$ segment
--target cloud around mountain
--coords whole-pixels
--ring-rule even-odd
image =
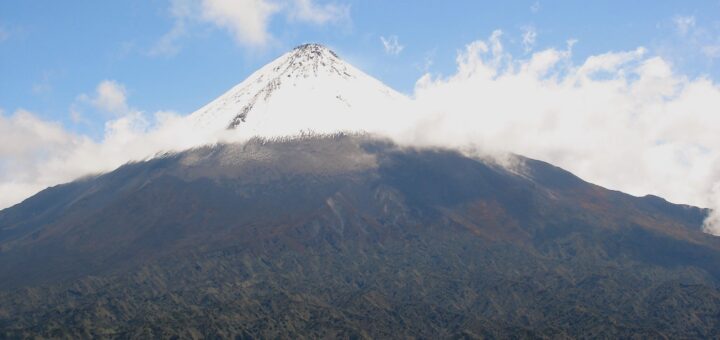
[[[546,49],[519,60],[503,49],[502,34],[497,30],[487,39],[469,43],[457,58],[457,71],[451,75],[425,75],[419,79],[402,119],[390,119],[396,112],[367,116],[360,129],[387,134],[403,144],[474,149],[486,153],[514,152],[553,163],[597,184],[638,195],[655,194],[673,201],[720,209],[720,136],[717,132],[720,116],[712,109],[720,106],[720,86],[705,78],[690,79],[673,71],[672,66],[662,58],[650,55],[643,48],[622,52],[610,52],[589,57],[581,65],[572,62],[572,42],[565,49]],[[123,115],[106,122],[104,137],[99,141],[67,131],[58,124],[44,121],[26,110],[0,116],[0,131],[11,138],[9,145],[0,148],[0,187],[5,194],[1,206],[11,205],[45,187],[67,181],[89,173],[111,170],[127,161],[145,158],[166,150],[179,150],[207,143],[239,139],[232,131],[199,131],[180,114],[161,111],[151,116],[129,106]],[[718,216],[712,216],[708,225],[709,231],[720,235]],[[333,129],[350,130],[360,127],[337,119]],[[295,131],[306,130],[313,122],[304,121]]]
[[[457,73],[447,77],[423,76],[417,83],[414,96],[416,103],[425,116],[414,132],[419,139],[442,145],[460,146],[472,143],[488,151],[509,151],[544,160],[565,168],[587,180],[604,186],[638,195],[655,194],[677,202],[720,208],[720,135],[714,132],[720,124],[720,116],[712,109],[720,104],[720,87],[707,78],[690,79],[673,71],[671,64],[659,57],[650,55],[642,48],[625,52],[610,52],[589,57],[580,65],[572,64],[572,43],[564,50],[548,49],[534,53],[529,59],[516,60],[502,49],[501,35],[497,32],[487,40],[470,43],[457,59],[458,65]],[[709,227],[716,234],[720,232],[716,223]]]

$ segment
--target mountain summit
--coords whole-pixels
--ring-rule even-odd
[[[405,111],[399,108],[409,101],[406,97],[342,60],[335,52],[320,44],[304,44],[293,49],[260,69],[218,98],[189,116],[192,126],[202,129],[218,130],[227,129],[250,135],[273,136],[292,134],[302,130],[312,130],[318,132],[330,132],[340,130],[356,130],[373,128],[368,123],[379,121],[368,116],[394,112],[398,115]]]

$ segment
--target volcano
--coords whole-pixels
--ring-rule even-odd
[[[593,185],[551,164],[513,154],[503,161],[444,148],[407,147],[381,136],[359,132],[331,132],[346,125],[363,124],[363,115],[396,115],[393,110],[408,99],[340,60],[335,53],[319,45],[302,45],[274,61],[225,94],[186,118],[199,128],[262,136],[244,142],[205,146],[127,164],[111,172],[52,187],[0,213],[0,338],[417,338],[712,338],[720,334],[720,238],[701,232],[707,209],[673,204],[654,196],[637,197]],[[285,135],[308,128],[319,133]]]

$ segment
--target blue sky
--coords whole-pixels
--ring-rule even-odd
[[[292,47],[305,42],[320,42],[332,47],[353,64],[398,90],[410,94],[417,79],[425,73],[449,74],[455,71],[457,52],[474,40],[487,38],[496,28],[502,30],[505,47],[516,58],[527,57],[534,50],[551,47],[564,48],[568,40],[575,39],[572,58],[580,62],[591,55],[614,51],[632,50],[640,46],[669,60],[675,69],[691,77],[706,75],[716,80],[720,75],[720,1],[656,1],[652,2],[602,1],[516,1],[512,2],[466,1],[316,1],[310,5],[331,16],[317,20],[296,18],[290,9],[277,10],[266,18],[264,42],[238,41],[230,30],[212,21],[193,18],[178,19],[172,8],[182,1],[153,0],[107,1],[30,1],[5,1],[0,3],[0,106],[7,115],[22,107],[45,119],[61,122],[67,129],[100,138],[104,121],[113,117],[77,100],[79,95],[92,93],[102,80],[113,80],[124,86],[129,104],[144,111],[171,110],[181,113],[190,113],[242,80],[253,71]],[[184,21],[183,32],[173,39],[171,49],[158,52],[160,41],[173,30],[179,19]],[[395,37],[403,49],[395,54],[386,52],[381,39]],[[523,45],[523,36],[534,31],[534,43]],[[70,110],[82,111],[82,121],[72,119]],[[259,1],[241,1],[253,5]]]

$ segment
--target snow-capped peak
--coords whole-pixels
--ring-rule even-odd
[[[341,77],[351,77],[344,62],[342,62],[336,53],[324,46],[319,44],[304,44],[295,48],[284,58],[282,58],[282,63],[274,67],[273,71],[279,74],[277,76],[302,77],[317,76],[323,72],[329,72]]]
[[[263,67],[221,96],[189,116],[192,125],[198,128],[216,130],[228,129],[244,135],[276,136],[296,133],[303,130],[310,130],[318,132],[331,132],[339,130],[374,130],[368,123],[377,124],[377,120],[369,120],[370,116],[392,114],[408,101],[406,97],[398,93],[339,58],[337,54],[326,47],[318,44],[306,44],[297,47]]]

